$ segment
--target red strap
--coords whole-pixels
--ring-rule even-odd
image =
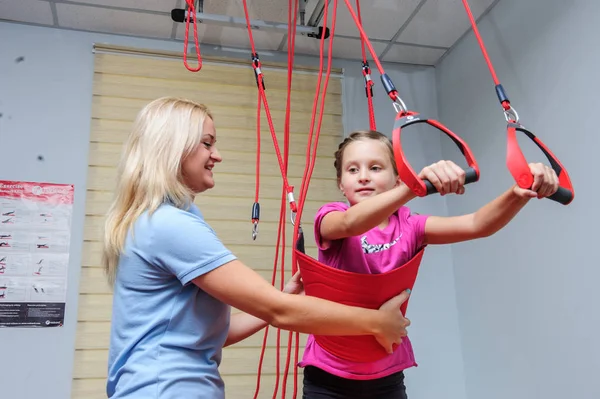
[[[198,38],[196,12],[194,4],[194,0],[186,0],[188,8],[188,17],[186,21],[184,42],[183,59],[184,64],[187,69],[192,72],[197,72],[201,70],[202,66],[202,62],[201,55]],[[196,49],[198,65],[197,68],[191,68],[188,63],[187,60],[188,38],[190,21],[193,19],[194,23],[193,24],[195,47]]]
[[[362,35],[361,38],[362,64],[362,71],[365,81],[365,90],[368,103],[368,109],[370,129],[372,130],[376,130],[376,123],[374,114],[373,101],[373,89],[374,83],[371,77],[371,72],[369,64],[366,58],[365,44]],[[362,25],[362,21],[360,7],[360,0],[356,0],[357,15],[359,23]]]
[[[282,157],[274,127],[264,88],[264,77],[261,68],[261,64],[256,51],[252,33],[250,20],[248,12],[247,1],[243,0],[243,2],[249,37],[253,59],[253,65],[255,72],[259,91],[264,107],[276,154],[282,175],[284,187],[289,198],[290,206],[292,212],[296,212],[296,204],[293,198],[293,186],[290,185],[288,180],[286,171],[287,167]],[[287,148],[285,151],[289,151]]]
[[[306,254],[298,253],[298,257],[305,289],[307,295],[317,297],[351,306],[358,306],[377,310],[385,301],[407,289],[413,289],[425,248],[421,248],[410,260],[398,268],[382,274],[367,274],[351,272],[330,267],[322,264]],[[388,355],[384,349],[373,336],[323,336],[315,335],[316,342],[327,351],[341,358],[357,362],[369,362],[378,360]],[[401,314],[406,315],[408,300],[400,306]]]
[[[276,251],[273,268],[272,285],[275,285],[278,262],[281,266],[280,290],[284,288],[285,276],[285,248],[286,198],[289,203],[293,215],[297,212],[297,206],[293,198],[293,187],[289,184],[287,176],[289,149],[291,89],[293,66],[293,60],[296,31],[296,24],[298,5],[298,0],[290,0],[290,5],[288,11],[288,87],[284,139],[284,155],[282,159],[265,92],[264,79],[259,58],[256,52],[253,38],[246,0],[243,1],[250,43],[252,48],[253,64],[257,82],[259,98],[263,103],[275,149],[284,185],[283,189],[277,238]],[[279,387],[280,369],[280,348],[281,330],[277,328],[276,365],[276,381],[273,395],[275,399]],[[257,374],[257,383],[254,398],[258,396],[260,389],[260,381],[263,361],[269,329],[266,327]],[[292,333],[289,333],[287,359],[282,386],[282,397],[285,397],[286,383],[291,349]],[[294,398],[297,390],[297,377],[294,381]],[[295,1],[295,14],[292,19],[292,5]],[[296,343],[299,344],[299,334],[296,332]],[[297,370],[294,366],[294,375],[297,376]],[[281,262],[277,261],[281,252]],[[260,110],[257,117],[260,121]],[[257,163],[259,158],[257,154]]]
[[[307,157],[299,197],[299,206],[295,224],[294,225],[294,249],[296,246],[296,240],[298,239],[302,213],[308,190],[311,177],[314,170],[317,154],[317,150],[320,133],[324,112],[325,102],[332,64],[332,49],[335,30],[338,0],[334,0],[333,11],[333,15],[331,19],[332,26],[330,32],[328,54],[328,64],[321,98],[319,102],[319,95],[324,65],[324,36],[320,40],[319,70],[311,119],[310,129],[307,146]],[[292,253],[292,271],[294,274],[297,270],[297,263],[295,257],[295,250]],[[323,29],[326,30],[326,23],[328,15],[328,7],[324,7]],[[320,103],[319,116],[316,115],[317,103]],[[314,146],[311,153],[313,134],[315,135]],[[315,122],[317,123],[316,132],[315,131]]]
[[[354,11],[349,1],[350,0],[344,0],[347,6],[349,12],[354,20],[361,35],[361,39],[368,48],[377,67],[381,75],[382,82],[390,98],[394,101],[399,100],[397,91],[393,85],[393,84],[385,72],[383,67],[380,62],[380,61],[367,36],[357,15]]]
[[[306,162],[300,190],[298,212],[294,223],[293,244],[294,249],[299,238],[300,227],[302,214],[308,191],[310,181],[315,165],[319,138],[324,112],[325,102],[332,64],[332,49],[335,29],[338,0],[334,0],[333,13],[331,20],[332,26],[330,32],[328,54],[328,64],[320,102],[319,117],[316,116],[317,108],[319,101],[319,95],[324,66],[324,49],[325,35],[321,36],[319,55],[319,74],[317,80],[312,112],[309,136],[307,141]],[[292,250],[292,273],[296,273],[298,261],[297,256],[297,251]],[[295,347],[295,364],[297,364],[299,356],[299,334],[296,332]],[[297,367],[294,367],[294,387],[293,398],[296,399],[297,389]],[[324,7],[323,24],[323,30],[326,30],[326,26],[328,19],[328,6]],[[288,342],[288,358],[286,364],[286,372],[289,362],[289,351],[291,342]],[[313,135],[314,133],[314,146],[311,154]],[[317,124],[315,132],[315,121]]]
[[[545,154],[552,167],[559,178],[560,187],[557,192],[548,198],[567,206],[574,199],[574,191],[569,177],[565,168],[544,143],[531,132],[520,124],[518,115],[511,105],[509,100],[497,76],[481,36],[467,0],[462,0],[464,6],[485,60],[489,69],[496,88],[496,93],[501,104],[504,109],[505,117],[508,123],[507,128],[507,134],[508,138],[507,147],[507,166],[511,174],[517,183],[521,188],[530,188],[533,180],[528,164],[520,149],[516,136],[516,131],[520,131],[526,134]]]
[[[501,85],[498,78],[487,51],[482,38],[478,29],[477,24],[472,13],[471,9],[467,0],[462,0],[464,6],[475,36],[478,42],[487,65],[490,71],[491,76],[496,88],[501,90],[502,95],[498,93],[500,102],[505,110],[511,109],[510,102],[504,93]]]
[[[256,92],[258,93],[257,106],[257,129],[256,134],[257,138],[256,151],[256,160],[255,183],[255,196],[254,203],[252,209],[251,219],[252,225],[252,236],[254,241],[258,234],[258,225],[260,218],[259,190],[260,184],[260,160],[261,142],[260,127],[261,99],[260,92]]]

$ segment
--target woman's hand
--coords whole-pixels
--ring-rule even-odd
[[[406,327],[410,326],[410,320],[404,317],[400,310],[401,305],[410,297],[410,290],[405,290],[399,295],[389,300],[380,307],[379,311],[384,313],[382,329],[375,337],[377,340],[390,355],[394,350],[394,345],[399,345],[402,341],[402,337],[408,336],[407,335]]]

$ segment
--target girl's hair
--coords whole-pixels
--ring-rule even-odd
[[[346,148],[351,142],[370,139],[380,141],[385,144],[389,152],[390,160],[395,174],[397,177],[398,172],[394,156],[392,144],[388,137],[378,131],[370,130],[365,130],[363,131],[356,131],[350,134],[339,146],[334,155],[335,159],[334,162],[334,166],[336,170],[337,179],[339,184],[342,173],[342,169],[343,155]]]
[[[203,125],[206,118],[212,118],[211,113],[205,105],[188,100],[169,97],[163,97],[155,100],[146,105],[136,117],[131,132],[124,145],[118,170],[118,179],[115,196],[106,217],[102,255],[102,265],[112,286],[116,277],[119,258],[124,248],[126,237],[137,218],[145,211],[152,213],[165,201],[170,201],[176,206],[182,208],[190,204],[194,194],[183,182],[181,167],[182,161],[199,145],[203,132]]]

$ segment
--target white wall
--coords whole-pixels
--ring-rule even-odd
[[[456,245],[452,249],[467,392],[468,399],[534,399],[596,399],[600,397],[600,344],[597,338],[600,327],[599,294],[600,265],[593,249],[598,248],[596,226],[600,220],[596,197],[600,192],[593,180],[594,158],[600,143],[597,127],[600,51],[594,39],[600,34],[597,18],[600,13],[600,3],[595,0],[578,0],[567,3],[559,0],[502,0],[479,25],[499,77],[524,125],[534,131],[555,153],[567,168],[575,188],[575,201],[567,207],[548,200],[535,200],[506,228],[493,237],[481,241]],[[504,118],[495,95],[493,83],[474,36],[470,33],[436,69],[441,121],[452,126],[470,144],[481,166],[481,181],[469,188],[464,198],[447,198],[450,214],[458,214],[473,211],[509,187],[513,181],[505,165],[506,135]],[[529,159],[538,161],[545,158],[524,138],[522,144]],[[444,155],[454,148],[444,145]]]
[[[182,43],[57,30],[7,23],[0,24],[0,67],[0,147],[3,155],[0,159],[0,179],[55,181],[74,184],[76,188],[74,210],[65,327],[58,329],[0,329],[0,383],[4,397],[62,399],[68,398],[71,386],[84,213],[88,145],[91,111],[93,67],[92,43],[105,43],[163,50],[181,51]],[[454,287],[449,248],[430,248],[425,255],[420,275],[411,300],[409,315],[412,321],[411,334],[420,367],[407,372],[407,383],[411,397],[465,399],[463,371],[458,329]],[[437,111],[433,68],[384,66],[409,106],[434,117]],[[334,66],[345,68],[344,101],[346,133],[353,129],[368,128],[367,108],[360,62],[336,61]],[[423,166],[441,157],[440,139],[433,134],[423,138],[413,135],[404,140],[415,166]],[[373,73],[377,81],[375,104],[379,130],[389,132],[395,115],[390,101],[382,89],[377,73]],[[446,214],[445,203],[440,197],[414,201],[413,210],[423,213]],[[204,46],[202,53],[248,58],[246,53],[223,53]],[[318,65],[315,58],[296,57],[298,64]],[[261,60],[286,61],[285,53],[270,58],[261,53]],[[45,161],[37,161],[37,154],[43,154]],[[26,58],[20,63],[14,63],[19,56]]]

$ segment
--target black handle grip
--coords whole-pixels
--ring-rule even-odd
[[[466,175],[465,176],[465,185],[471,183],[475,182],[478,180],[478,176],[476,170],[473,168],[469,168],[465,169],[465,171]],[[429,181],[428,180],[424,180],[425,184],[427,188],[427,195],[432,194],[437,192],[437,190],[433,184]]]
[[[565,205],[569,204],[572,201],[573,197],[573,192],[565,188],[561,187],[559,187],[557,191],[552,195],[548,197],[547,198],[562,204]]]

